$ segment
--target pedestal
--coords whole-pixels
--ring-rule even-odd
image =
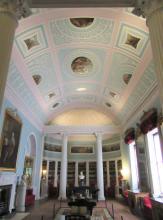
[[[26,190],[26,186],[25,184],[22,184],[18,185],[17,191],[16,204],[16,211],[19,212],[24,212],[25,210],[25,204]]]

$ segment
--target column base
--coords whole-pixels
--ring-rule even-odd
[[[59,195],[58,200],[64,201],[67,201],[67,197],[65,196],[60,196]]]
[[[98,201],[105,201],[105,197],[100,197],[99,196]]]

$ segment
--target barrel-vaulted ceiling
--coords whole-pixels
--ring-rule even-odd
[[[82,108],[93,108],[105,114],[116,124],[122,124],[131,117],[131,116],[153,92],[157,86],[148,31],[145,20],[130,13],[131,9],[119,8],[88,8],[72,9],[33,9],[33,14],[29,17],[21,20],[17,29],[15,38],[11,64],[9,72],[8,83],[30,109],[32,105],[32,111],[36,112],[39,119],[47,122],[59,114],[71,109]]]

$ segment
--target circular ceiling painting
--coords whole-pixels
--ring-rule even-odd
[[[89,26],[93,23],[94,19],[95,18],[70,18],[70,22],[75,26],[81,28]]]
[[[74,59],[71,65],[71,67],[74,73],[83,75],[87,74],[92,71],[93,65],[91,61],[91,60],[86,57],[78,57]]]

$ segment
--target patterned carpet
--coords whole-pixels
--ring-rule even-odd
[[[72,210],[68,207],[66,202],[62,202],[60,205],[60,202],[57,200],[43,200],[45,201],[40,201],[35,203],[35,205],[32,209],[26,210],[31,214],[22,219],[25,220],[53,220],[54,218],[54,214],[57,214],[53,211],[55,210],[58,214],[58,212],[61,212],[65,214],[71,214]],[[105,203],[106,202],[98,202],[97,206],[93,209],[93,216],[96,218],[92,218],[92,220],[96,219],[97,220],[99,215],[101,215],[103,216],[103,220],[110,219],[106,217],[110,216],[109,215],[107,210],[106,212],[106,205],[109,210],[111,214],[112,212],[112,204],[114,208],[114,212],[115,220],[121,220],[121,216],[123,216],[123,220],[139,220],[144,219],[133,215],[132,214],[127,206],[117,201],[113,200],[110,200]]]

